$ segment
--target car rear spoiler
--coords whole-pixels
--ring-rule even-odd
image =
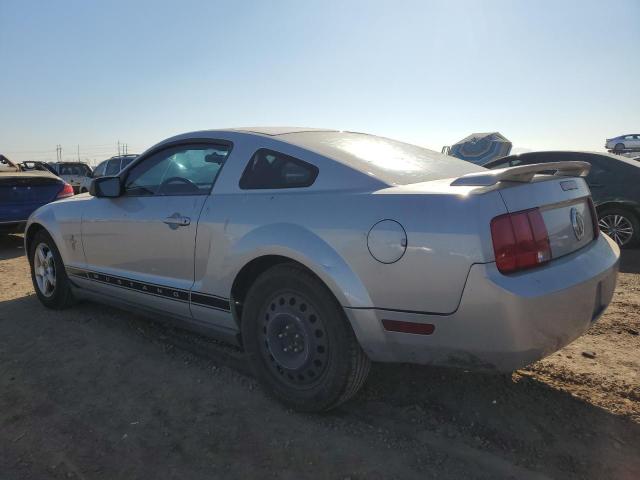
[[[467,174],[458,178],[451,183],[452,186],[491,186],[501,182],[518,182],[527,183],[531,181],[535,175],[545,172],[554,171],[554,175],[561,176],[576,176],[585,177],[589,172],[591,167],[590,163],[578,161],[563,161],[526,165],[524,165]]]

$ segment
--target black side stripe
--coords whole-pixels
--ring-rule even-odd
[[[181,302],[187,303],[191,302],[200,306],[226,311],[230,311],[230,304],[228,300],[220,297],[197,292],[189,292],[188,290],[180,289],[148,283],[117,276],[109,275],[97,272],[78,269],[74,267],[66,267],[66,271],[69,276],[81,278],[95,282],[109,285],[171,300]]]
[[[227,300],[222,298],[204,294],[196,292],[191,292],[191,302],[202,306],[211,307],[222,310],[230,311],[230,302]]]

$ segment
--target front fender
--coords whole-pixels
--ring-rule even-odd
[[[32,213],[27,222],[25,233],[25,250],[28,254],[29,243],[36,230],[35,226],[38,225],[46,230],[53,239],[65,265],[81,266],[85,264],[81,233],[80,209],[80,202],[62,200],[42,206]]]
[[[372,307],[373,304],[364,285],[345,260],[338,254],[334,248],[313,232],[298,225],[287,223],[277,223],[259,227],[251,230],[234,243],[229,252],[229,258],[235,267],[232,272],[233,279],[245,265],[256,258],[268,255],[276,255],[290,258],[300,263],[309,269],[325,283],[343,307]]]

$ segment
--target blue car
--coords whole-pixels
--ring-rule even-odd
[[[24,226],[31,213],[41,206],[58,199],[65,198],[73,195],[73,188],[57,176],[47,171],[25,171],[0,154],[0,234],[9,233],[20,233],[24,231]]]

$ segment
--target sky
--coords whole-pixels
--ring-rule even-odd
[[[499,131],[513,142],[515,151],[553,149],[603,151],[605,138],[640,131],[640,0],[616,1],[458,1],[350,0],[108,1],[82,0],[48,1],[0,0],[0,152],[15,160],[56,160],[56,145],[62,145],[64,160],[79,158],[94,163],[117,153],[117,141],[128,144],[128,153],[138,153],[169,136],[193,130],[263,125],[289,125],[330,128],[374,133],[439,150],[474,132]]]

